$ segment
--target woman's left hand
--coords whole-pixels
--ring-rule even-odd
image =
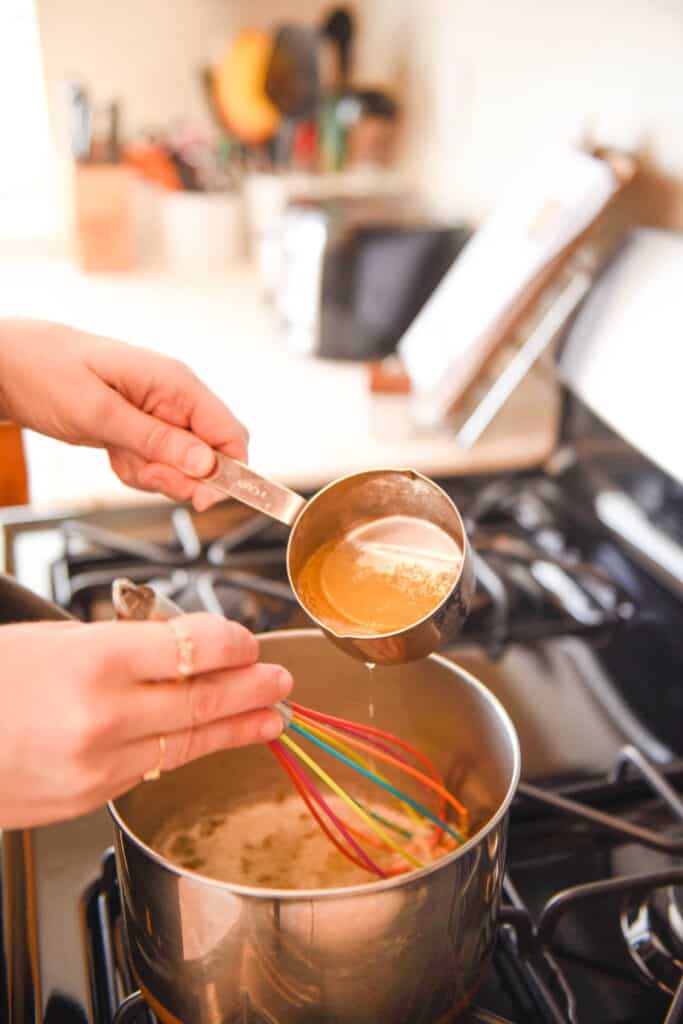
[[[143,490],[160,492],[177,501],[191,501],[199,511],[221,499],[219,495],[200,480],[211,472],[215,463],[213,448],[241,461],[247,461],[248,432],[232,413],[183,363],[141,348],[84,333],[62,325],[29,321],[0,322],[0,412],[20,425],[73,444],[106,448],[113,469],[125,484]]]

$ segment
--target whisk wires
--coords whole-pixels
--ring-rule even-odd
[[[291,701],[291,713],[285,732],[270,746],[317,824],[339,852],[355,865],[381,878],[400,874],[411,867],[422,868],[422,860],[398,840],[412,842],[417,838],[417,830],[434,851],[441,844],[451,849],[464,843],[469,828],[467,809],[447,789],[441,776],[429,759],[412,745],[388,732],[311,710]],[[294,738],[292,734],[347,766],[394,798],[409,822],[416,823],[416,832],[402,826],[362,803],[329,774]],[[428,791],[435,802],[435,811],[402,790],[374,766],[377,760],[408,775]],[[341,819],[322,794],[314,779],[325,786],[351,811],[358,826]],[[363,849],[363,844],[380,852],[398,854],[399,862],[379,863]],[[458,815],[458,829],[448,819],[448,807]]]
[[[371,770],[370,762],[359,756],[354,754],[352,748],[334,735],[331,730],[325,730],[306,721],[295,713],[293,720],[298,726],[304,727],[308,732],[321,739],[325,740],[328,744],[347,756],[353,759],[361,766],[367,770]],[[418,814],[411,805],[402,800],[398,800],[400,805],[409,817],[418,823],[422,820]],[[385,776],[375,770],[377,777],[387,784],[388,781]],[[379,816],[370,810],[371,816],[377,820],[382,821]]]
[[[423,866],[421,862],[398,843],[372,819],[344,789],[294,741],[284,733],[280,738],[281,742],[301,760],[355,813],[362,819],[369,828],[383,839],[387,846],[399,854],[414,867],[419,868]],[[292,722],[289,728],[333,753],[337,757],[364,773],[365,769],[316,738]]]
[[[268,744],[290,777],[310,813],[325,835],[341,853],[359,867],[369,869],[381,877],[385,877],[384,873],[352,838],[352,830],[346,828],[302,770],[298,766],[295,759],[285,750],[279,740]],[[358,856],[356,856],[346,849],[328,826],[312,801],[318,801],[324,813],[328,814],[329,818]]]
[[[455,809],[459,816],[466,821],[467,817],[466,809],[446,788],[441,782],[429,777],[403,760],[381,750],[351,735],[347,735],[346,739],[353,747],[368,753],[405,772],[442,797]],[[410,798],[403,794],[403,798],[409,800]],[[331,731],[336,733],[336,729]]]
[[[383,788],[401,801],[409,804],[418,812],[448,833],[459,844],[464,844],[464,839],[462,835],[420,803],[374,773],[364,768],[358,761],[348,757],[295,722],[292,722],[289,728],[332,756]],[[424,782],[441,791],[446,795],[447,791],[410,766],[402,765],[389,755],[382,754],[383,758],[391,763],[395,763]],[[373,750],[360,741],[349,741],[363,750]],[[360,816],[365,816],[358,804],[349,798]],[[320,767],[309,758],[309,766],[314,770]],[[371,823],[373,830],[378,831],[378,824]],[[389,845],[396,849],[393,839]],[[379,750],[376,756],[381,756]],[[402,852],[399,846],[397,852]],[[285,736],[283,742],[289,738]]]

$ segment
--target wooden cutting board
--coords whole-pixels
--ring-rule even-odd
[[[8,422],[0,422],[0,506],[18,505],[27,504],[29,499],[28,482],[28,476],[21,432],[17,426]]]

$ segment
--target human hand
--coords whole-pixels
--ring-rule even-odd
[[[190,501],[201,511],[222,498],[217,492],[199,480],[210,473],[216,463],[212,448],[241,461],[247,461],[248,432],[226,406],[182,363],[150,351],[55,324],[29,321],[0,322],[0,411],[20,425],[73,444],[106,448],[113,469],[125,484],[146,491],[156,491],[178,501]]]
[[[287,671],[277,666],[257,663],[258,644],[243,626],[203,612],[183,617],[184,628],[193,644],[195,677],[173,682],[179,659],[178,646],[169,623],[147,622],[82,624],[73,622],[46,622],[0,626],[0,829],[30,827],[83,814],[137,784],[145,773],[160,765],[160,735],[166,739],[161,769],[168,770],[217,750],[276,738],[284,727],[281,715],[269,706],[288,695],[293,681]]]

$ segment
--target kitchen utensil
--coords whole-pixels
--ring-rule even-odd
[[[462,846],[468,827],[468,814],[462,804],[444,788],[443,781],[429,760],[412,745],[384,731],[324,714],[286,700],[274,705],[284,719],[287,734],[269,745],[302,797],[307,808],[328,839],[351,861],[377,877],[384,878],[388,875],[358,843],[354,835],[400,856],[402,864],[390,873],[397,874],[423,865],[407,847],[404,830],[382,816],[362,806],[353,794],[357,789],[357,779],[350,796],[299,744],[300,738],[305,739],[317,754],[320,750],[358,772],[394,799],[401,810],[411,815],[421,833],[431,827],[430,844],[435,855],[446,851],[438,846],[446,837]],[[169,599],[156,593],[151,587],[135,586],[130,580],[120,579],[114,582],[112,590],[114,608],[119,619],[170,619],[182,615],[183,611]],[[320,793],[315,783],[296,762],[295,758],[311,770],[356,817],[355,827],[340,820]],[[429,803],[435,794],[440,798],[435,812],[399,788],[408,776],[420,784],[420,800]],[[403,782],[389,779],[374,766],[377,759],[402,773]],[[451,810],[457,811],[457,826],[446,820]],[[372,763],[358,755],[357,750],[370,755]],[[407,751],[413,761],[404,758]],[[357,833],[363,824],[365,833]]]
[[[164,189],[178,191],[182,189],[182,183],[166,148],[160,143],[145,143],[133,144],[126,147],[125,163],[136,170],[146,180],[160,186]]]
[[[294,593],[304,609],[329,638],[347,653],[363,661],[381,664],[396,664],[421,658],[453,639],[467,616],[475,586],[475,579],[469,545],[461,517],[453,502],[438,485],[418,472],[407,469],[383,469],[348,475],[332,482],[308,500],[280,484],[266,479],[238,461],[216,452],[216,469],[204,482],[219,492],[237,500],[291,527],[287,550],[287,573]],[[337,632],[312,612],[299,592],[298,577],[306,561],[324,542],[348,532],[353,526],[389,516],[408,516],[435,524],[456,543],[462,554],[462,560],[452,588],[435,609],[410,626],[388,633],[362,636],[356,631]]]
[[[120,161],[120,134],[121,110],[119,102],[115,101],[109,104],[108,161],[115,164]]]
[[[119,163],[121,156],[121,105],[117,100],[109,103],[94,104],[88,107],[88,130],[90,138],[87,161],[91,163],[113,165]]]
[[[266,94],[284,117],[291,118],[305,118],[314,115],[319,93],[319,85],[315,35],[309,28],[295,24],[283,24],[275,34],[266,72],[265,85]]]
[[[175,170],[182,187],[182,191],[189,192],[195,192],[199,191],[196,169],[184,159],[183,155],[171,146],[167,146],[166,149],[168,157]]]
[[[224,59],[215,70],[214,84],[216,101],[226,124],[241,141],[251,145],[264,143],[274,135],[278,128],[280,120],[279,111],[265,93],[265,80],[274,42],[269,34],[255,30],[242,30],[237,36]]]
[[[315,35],[308,28],[294,24],[285,24],[278,29],[275,35],[266,73],[265,92],[282,116],[282,122],[273,140],[273,158],[275,167],[287,167],[290,163],[297,124],[312,117],[316,112],[319,93],[319,79]]]
[[[201,87],[206,103],[208,111],[214,124],[221,132],[225,131],[227,126],[225,120],[224,114],[218,102],[216,93],[215,72],[211,66],[203,66],[200,70],[199,74]]]
[[[263,745],[221,752],[162,775],[160,779],[136,788],[108,805],[113,820],[120,890],[133,974],[153,1011],[164,1021],[240,1020],[247,1024],[271,1020],[298,1024],[313,1020],[333,1020],[338,1024],[396,1024],[411,1021],[433,1024],[456,1005],[470,1001],[488,965],[494,942],[505,861],[508,810],[519,779],[520,759],[516,732],[501,705],[477,680],[447,660],[433,655],[419,665],[372,671],[343,655],[316,630],[292,630],[258,637],[263,659],[285,665],[294,676],[298,701],[353,721],[368,721],[368,681],[370,677],[377,725],[418,745],[471,811],[472,839],[442,859],[409,875],[348,888],[313,890],[270,889],[221,883],[174,865],[154,850],[154,837],[179,811],[189,824],[234,812],[255,800],[276,798],[282,791],[281,767]],[[373,786],[342,765],[338,779],[358,786],[362,799],[371,795]]]
[[[337,73],[334,91],[341,91],[349,81],[351,71],[352,51],[352,46],[354,34],[354,23],[351,13],[345,8],[334,8],[326,18],[320,30],[321,37],[330,41],[336,50],[337,64]]]
[[[268,745],[282,764],[309,811],[326,836],[349,861],[380,879],[401,874],[413,868],[421,868],[467,840],[468,817],[466,809],[443,785],[443,781],[431,765],[413,745],[382,730],[330,716],[293,704],[291,718],[281,738]],[[299,736],[309,742],[315,754],[321,750],[373,782],[397,801],[395,811],[408,814],[403,825],[382,813],[360,803],[353,790],[349,793],[315,761],[311,754],[299,745]],[[358,749],[374,760],[378,759],[419,782],[422,787],[421,800],[426,801],[438,793],[439,805],[432,810],[399,788],[400,778],[394,781],[381,774],[374,764],[356,754]],[[333,811],[301,764],[309,768],[353,814],[355,825],[341,819]],[[373,848],[370,855],[355,839],[361,840],[385,853],[394,854],[394,863],[387,867],[377,864]],[[425,861],[425,855],[410,846],[417,836],[429,841],[430,853]],[[453,808],[458,814],[457,824],[448,819]],[[405,758],[405,751],[419,764],[419,768]]]
[[[339,115],[346,127],[346,158],[349,167],[365,166],[387,166],[392,163],[398,116],[398,104],[389,93],[370,89],[354,90],[338,104]]]
[[[340,171],[344,165],[346,132],[338,115],[339,99],[334,94],[323,97],[320,106],[318,130],[320,171],[324,173],[334,173]]]
[[[357,111],[358,104],[350,95],[348,87],[351,65],[351,50],[354,31],[353,19],[346,9],[338,8],[331,11],[321,27],[319,37],[321,42],[319,58],[320,72],[324,94],[320,104],[319,117],[319,155],[320,169],[324,172],[335,172],[340,170],[345,164],[349,112]]]
[[[92,131],[92,109],[85,89],[79,82],[66,82],[66,91],[67,111],[70,142],[73,157],[77,161],[86,161],[90,158]]]
[[[302,122],[296,126],[291,155],[291,166],[293,170],[309,174],[315,171],[317,164],[318,136],[318,123],[314,120]]]

